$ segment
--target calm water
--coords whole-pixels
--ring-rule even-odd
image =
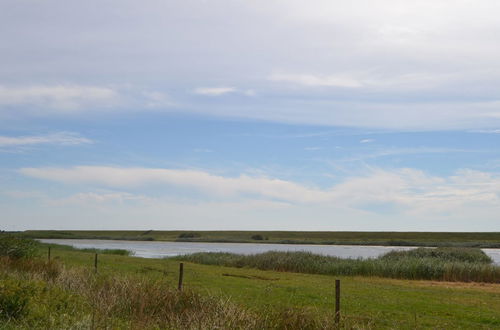
[[[240,254],[252,254],[261,253],[269,251],[306,251],[318,254],[348,258],[372,258],[393,250],[408,250],[415,247],[395,247],[373,246],[326,245],[265,244],[251,243],[202,243],[180,242],[155,242],[133,241],[105,240],[69,239],[41,239],[40,242],[69,245],[78,248],[122,249],[131,251],[135,256],[146,258],[157,258],[202,252],[228,252]],[[482,249],[498,264],[500,264],[500,249]]]

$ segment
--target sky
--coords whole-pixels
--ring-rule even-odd
[[[378,0],[307,0],[180,0],[86,0],[0,0],[0,230],[52,229],[223,230],[430,231],[500,231],[500,2],[493,0]]]

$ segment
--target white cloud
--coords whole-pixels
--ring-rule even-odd
[[[276,82],[284,82],[309,87],[331,87],[350,88],[362,90],[376,90],[380,92],[389,91],[397,92],[427,90],[431,90],[441,85],[445,85],[453,81],[457,78],[456,74],[448,73],[447,74],[435,72],[413,72],[409,71],[404,73],[383,71],[372,69],[365,72],[349,72],[340,74],[326,75],[321,75],[306,73],[299,74],[291,73],[273,73],[268,76],[268,80]]]
[[[131,188],[136,189],[142,187],[168,185],[191,188],[222,199],[249,196],[254,196],[261,199],[274,200],[295,204],[312,204],[316,205],[334,203],[339,206],[353,208],[364,208],[371,205],[386,204],[401,208],[401,212],[428,214],[434,212],[458,212],[461,208],[474,206],[491,207],[500,203],[500,176],[490,173],[467,170],[463,170],[450,177],[435,177],[414,169],[400,169],[389,171],[374,169],[365,176],[347,178],[342,182],[326,189],[305,185],[290,181],[267,177],[242,175],[235,177],[218,176],[203,171],[142,168],[127,168],[83,166],[68,168],[24,168],[19,171],[26,176],[70,184],[87,184],[110,187]]]
[[[477,0],[473,6],[469,0],[401,1],[386,0],[368,1],[311,0],[305,7],[303,1],[293,0],[231,2],[226,0],[208,5],[203,1],[150,2],[146,7],[135,1],[122,0],[119,14],[113,2],[104,3],[91,0],[76,4],[49,0],[35,4],[24,2],[15,7],[0,1],[0,12],[10,12],[1,19],[6,28],[0,30],[3,47],[0,56],[2,84],[15,81],[20,87],[2,87],[0,102],[1,112],[13,105],[33,106],[32,114],[44,112],[40,107],[57,109],[53,113],[70,112],[76,109],[100,109],[118,101],[121,110],[168,107],[170,99],[160,95],[165,94],[182,103],[176,110],[195,114],[311,124],[410,129],[485,129],[498,127],[500,119],[498,102],[494,104],[500,85],[500,44],[498,40],[500,2],[493,0]],[[224,104],[209,105],[206,98],[193,97],[193,85],[205,96],[252,95],[256,89],[259,96],[242,102],[236,98],[223,98]],[[139,91],[121,90],[115,99],[110,92],[118,84],[135,84]],[[71,88],[82,89],[87,83],[99,90],[87,90],[85,98]],[[43,85],[52,79],[74,83],[69,86]],[[143,88],[157,91],[138,97]],[[57,11],[62,19],[53,20],[52,13]],[[97,5],[101,8],[98,12],[88,9]],[[16,116],[18,109],[9,110]]]
[[[194,93],[196,94],[208,96],[222,96],[222,95],[236,92],[236,89],[232,87],[210,87],[212,88],[205,87],[195,88]]]
[[[493,134],[500,134],[500,129],[493,129],[489,130],[477,130],[469,131],[472,133],[476,133]]]
[[[363,139],[359,141],[361,144],[371,143],[375,141],[374,139]]]
[[[341,159],[340,161],[345,162],[359,161],[364,160],[390,156],[401,155],[426,154],[435,154],[458,153],[478,153],[489,152],[488,150],[468,149],[446,148],[427,147],[407,148],[398,148],[393,147],[389,148],[382,148],[374,150],[373,152],[367,153],[366,152],[357,154],[356,155]]]
[[[257,92],[255,90],[251,89],[246,89],[248,90],[244,90],[242,93],[247,96],[256,96],[257,94]]]
[[[272,81],[293,83],[305,86],[314,87],[336,87],[355,88],[363,86],[362,82],[348,75],[334,75],[324,76],[308,74],[295,74],[277,73],[273,73],[267,78]]]
[[[200,95],[209,96],[213,96],[213,97],[236,93],[242,95],[252,97],[257,95],[257,93],[252,89],[239,89],[232,87],[201,87],[193,90],[193,93]]]
[[[94,142],[87,138],[83,137],[76,133],[66,132],[59,132],[55,133],[43,135],[21,136],[16,137],[6,136],[0,136],[0,147],[11,147],[24,146],[44,144],[61,145],[70,145],[89,144]]]
[[[112,89],[107,87],[95,86],[67,85],[55,85],[45,86],[41,85],[24,87],[8,87],[0,85],[0,108],[8,106],[27,106],[27,105],[45,108],[50,108],[65,112],[73,112],[83,107],[92,106],[97,106],[108,107],[116,104],[118,96],[116,92]]]
[[[203,171],[189,170],[138,168],[124,168],[89,166],[78,166],[71,168],[24,168],[19,171],[23,174],[32,177],[66,183],[86,183],[102,185],[113,187],[138,187],[146,185],[168,185],[185,186],[221,196],[232,196],[242,194],[252,194],[285,200],[302,202],[313,201],[323,198],[324,192],[307,188],[293,182],[263,177],[252,177],[245,175],[237,177],[226,177],[214,175]]]
[[[63,195],[70,197],[52,196],[46,192],[12,192],[12,188],[0,193],[9,198],[0,201],[5,218],[17,219],[15,223],[4,224],[9,228],[18,230],[33,228],[33,218],[39,219],[45,228],[72,228],[135,229],[140,228],[214,230],[244,229],[293,230],[407,230],[434,231],[459,230],[464,231],[487,230],[498,231],[498,215],[500,211],[500,174],[468,170],[457,171],[454,175],[443,177],[432,176],[416,169],[397,169],[389,170],[373,169],[365,175],[351,177],[328,188],[320,188],[287,181],[256,176],[227,177],[214,175],[201,171],[171,170],[141,168],[129,169],[109,167],[75,167],[66,169],[56,168],[21,169],[20,173],[28,176],[67,184],[68,191]],[[189,188],[204,192],[208,198],[187,198],[172,189],[172,185],[180,186],[184,192]],[[80,184],[84,184],[87,191],[82,192]],[[31,207],[20,207],[28,201]],[[157,188],[169,186],[165,191]]]
[[[290,101],[286,101],[267,104],[262,107],[258,106],[252,107],[252,112],[248,112],[248,106],[242,107],[238,105],[231,106],[205,107],[210,112],[215,115],[258,119],[289,123],[357,127],[390,129],[397,130],[438,130],[484,128],[498,125],[498,119],[500,119],[500,105],[499,101],[469,102],[465,101],[439,102],[414,102],[407,100],[392,103],[380,101],[372,102],[363,102],[336,100],[327,96],[319,98],[311,97]]]
[[[78,193],[65,198],[52,200],[54,204],[62,205],[67,204],[84,204],[82,205],[91,204],[105,204],[114,203],[123,204],[129,202],[146,202],[150,200],[150,199],[144,196],[123,192],[110,192],[106,193],[100,192],[87,192],[83,193]]]

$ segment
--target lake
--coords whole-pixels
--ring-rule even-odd
[[[122,249],[130,251],[135,257],[152,258],[160,258],[202,252],[227,252],[239,254],[252,254],[261,253],[269,251],[307,251],[312,253],[345,258],[372,258],[377,257],[387,252],[395,250],[408,250],[415,247],[373,246],[341,245],[316,245],[244,243],[209,243],[177,242],[137,241],[79,239],[40,239],[39,241],[46,243],[68,245],[78,248],[117,249]],[[500,264],[500,249],[483,249],[483,251],[491,257],[496,264]]]

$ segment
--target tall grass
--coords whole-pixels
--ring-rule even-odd
[[[439,248],[433,249],[425,248],[421,248],[405,251],[392,251],[383,255],[380,259],[387,260],[402,260],[408,258],[425,258],[447,262],[461,262],[492,264],[493,260],[480,249],[455,247],[457,248]]]
[[[319,313],[313,309],[296,308],[288,309],[270,308],[265,311],[257,311],[244,308],[225,298],[188,290],[180,292],[162,281],[144,277],[103,274],[97,275],[89,271],[77,268],[67,268],[56,261],[48,263],[37,260],[15,260],[8,258],[1,258],[0,279],[0,328],[31,329],[37,328],[56,329],[74,328],[79,329],[331,329],[335,328],[333,314]],[[345,326],[351,328],[357,327],[369,328],[371,323],[348,320],[342,320]]]
[[[278,252],[274,251],[252,255],[240,255],[228,253],[200,253],[176,257],[177,259],[204,264],[234,267],[247,267],[268,270],[283,271],[316,274],[358,276],[375,276],[404,279],[450,281],[500,283],[500,267],[491,264],[492,260],[479,249],[457,248],[440,248],[434,249],[420,248],[416,250],[392,252],[375,259],[344,259],[335,257],[319,255],[308,252]]]

